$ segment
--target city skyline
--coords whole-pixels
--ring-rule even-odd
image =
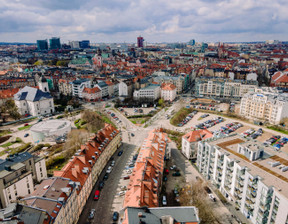
[[[146,42],[187,42],[191,39],[201,42],[262,41],[273,39],[285,41],[287,36],[287,31],[283,28],[287,26],[288,16],[284,13],[288,6],[288,2],[281,0],[274,1],[270,0],[257,1],[251,0],[245,2],[238,0],[225,1],[197,0],[192,3],[188,0],[177,1],[149,0],[137,0],[107,1],[101,0],[96,3],[89,0],[80,1],[74,0],[70,1],[66,0],[59,2],[55,1],[15,0],[11,1],[1,0],[1,11],[0,40],[4,42],[34,42],[38,39],[45,39],[58,35],[63,41],[88,39],[92,42],[135,42],[138,35],[144,36]]]

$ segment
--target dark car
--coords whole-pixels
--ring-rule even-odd
[[[171,175],[174,176],[181,176],[181,174],[178,170],[177,172],[175,172]]]
[[[118,152],[118,156],[121,156],[123,154],[123,150],[122,150]]]
[[[30,136],[29,135],[29,133],[27,133],[23,136],[26,137]]]
[[[99,189],[102,189],[104,186],[105,182],[104,181],[100,181],[99,185]]]
[[[212,193],[212,192],[208,186],[205,186],[204,189],[208,194]]]
[[[163,179],[164,183],[165,182],[168,180],[167,176],[164,176]]]
[[[135,136],[132,132],[131,135],[133,138]]]
[[[119,213],[118,212],[114,212],[113,215],[113,221],[117,221],[119,217]]]
[[[108,174],[106,173],[103,178],[103,180],[107,180],[108,178]]]

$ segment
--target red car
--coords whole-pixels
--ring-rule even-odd
[[[30,124],[27,123],[23,126],[28,126]]]
[[[98,200],[100,195],[100,191],[98,190],[95,191],[94,200],[98,201],[96,200]]]
[[[169,170],[167,169],[165,169],[164,172],[165,174],[169,174]]]

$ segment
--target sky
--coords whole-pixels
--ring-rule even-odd
[[[27,42],[34,43],[38,39],[48,39],[52,37],[60,37],[62,42],[67,42],[73,40],[89,40],[93,43],[105,42],[106,43],[121,42],[134,43],[139,35],[143,36],[147,43],[174,42],[187,42],[193,38],[198,42],[232,42],[243,41],[288,40],[288,0],[283,0],[0,0],[0,42]]]

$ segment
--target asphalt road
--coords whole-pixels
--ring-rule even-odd
[[[115,196],[117,192],[117,188],[121,177],[122,172],[131,154],[134,150],[135,146],[127,143],[123,143],[123,144],[116,152],[113,156],[115,161],[116,161],[112,171],[109,175],[109,178],[105,182],[104,188],[101,190],[99,200],[95,202],[93,199],[95,191],[98,190],[99,182],[103,180],[103,176],[105,175],[107,167],[112,163],[110,161],[105,168],[102,172],[92,191],[79,219],[78,223],[81,224],[89,223],[102,224],[106,224],[113,223],[112,218],[113,213],[112,206],[113,201]],[[89,212],[93,207],[96,211],[94,219],[88,221]],[[117,155],[120,150],[124,151],[121,157]]]

